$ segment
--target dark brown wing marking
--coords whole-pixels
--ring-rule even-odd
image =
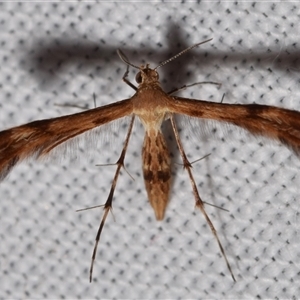
[[[132,103],[127,99],[112,104],[71,115],[50,119],[36,121],[0,132],[0,180],[4,179],[16,164],[24,159],[31,157],[39,158],[47,154],[58,145],[87,131],[107,123],[131,114],[132,112]]]
[[[253,135],[262,136],[277,140],[284,144],[292,150],[298,155],[300,155],[300,112],[286,109],[263,105],[253,104],[244,105],[240,104],[231,104],[215,103],[178,97],[173,97],[175,101],[171,109],[172,113],[184,114],[193,117],[215,120],[230,123],[240,127],[248,131]]]

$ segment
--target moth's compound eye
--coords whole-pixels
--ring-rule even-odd
[[[142,77],[141,72],[138,72],[136,75],[135,79],[138,84],[140,84],[142,81]]]

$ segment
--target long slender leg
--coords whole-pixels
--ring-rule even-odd
[[[212,232],[216,239],[219,246],[221,252],[226,262],[227,266],[228,269],[231,275],[233,280],[236,281],[234,276],[230,265],[222,245],[220,241],[216,230],[213,224],[207,214],[204,207],[204,203],[200,197],[195,181],[193,177],[191,169],[192,169],[192,166],[187,157],[184,151],[179,135],[175,121],[173,115],[171,115],[170,118],[175,137],[178,146],[183,162],[184,167],[187,171],[188,172],[193,191],[194,197],[195,197],[196,205],[200,210],[204,216]]]
[[[127,69],[123,77],[122,78],[123,81],[132,88],[136,91],[137,91],[137,87],[132,84],[127,78],[129,70],[129,68],[127,65]]]
[[[93,266],[96,257],[97,249],[100,238],[101,233],[105,223],[107,216],[109,212],[112,208],[112,204],[113,196],[117,182],[120,171],[123,166],[124,168],[124,161],[129,141],[133,126],[135,116],[132,116],[127,135],[124,144],[122,151],[118,160],[116,163],[117,167],[111,187],[109,195],[103,209],[104,209],[104,213],[95,239],[95,243],[92,256],[90,270],[90,283],[92,280]]]
[[[219,87],[223,84],[219,83],[210,81],[205,81],[203,82],[197,82],[192,84],[186,85],[181,86],[183,87],[177,88],[176,88],[168,92],[167,94],[170,95],[174,93],[178,92],[182,90],[184,90],[190,87],[202,84],[207,84],[218,85]]]
[[[120,56],[121,60],[123,60],[127,65],[126,71],[125,72],[122,78],[123,82],[124,82],[136,91],[137,91],[137,87],[132,84],[127,78],[129,73],[129,61],[125,54],[120,50],[118,50],[118,55]]]

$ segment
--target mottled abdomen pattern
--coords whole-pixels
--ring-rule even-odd
[[[171,182],[171,164],[169,152],[163,135],[161,131],[149,131],[151,132],[146,132],[144,140],[142,153],[143,165],[143,171],[146,190],[147,190],[148,198],[155,212],[156,218],[158,220],[162,220],[164,217],[165,211],[168,201]]]

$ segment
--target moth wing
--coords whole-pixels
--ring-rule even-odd
[[[75,114],[65,116],[56,118],[36,121],[0,132],[0,180],[4,179],[15,165],[23,160],[31,157],[36,159],[45,157],[55,150],[55,148],[89,131],[129,115],[132,113],[132,105],[130,99],[126,99],[121,101],[97,108]]]
[[[172,97],[174,100],[170,106],[170,112],[200,119],[218,121],[227,124],[233,125],[243,129],[255,136],[260,136],[276,140],[288,147],[298,155],[300,155],[300,112],[292,110],[270,106],[254,104],[231,104],[208,102],[204,101],[178,97]]]

